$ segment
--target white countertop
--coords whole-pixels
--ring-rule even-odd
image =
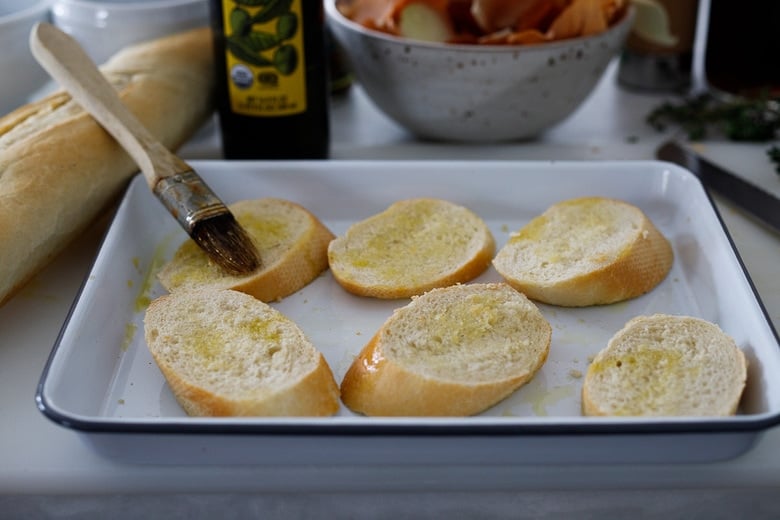
[[[96,517],[110,508],[112,518],[137,517],[146,512],[199,518],[229,511],[263,517],[318,517],[326,512],[375,518],[455,512],[517,518],[522,510],[532,517],[557,514],[613,516],[697,513],[716,518],[730,518],[732,513],[747,518],[780,517],[780,457],[780,427],[766,432],[752,450],[736,459],[719,463],[674,465],[536,466],[357,467],[197,466],[128,465],[99,457],[75,432],[50,422],[37,409],[33,398],[40,374],[98,246],[105,226],[104,222],[82,237],[0,311],[0,518]],[[653,159],[654,148],[670,135],[657,133],[644,123],[644,116],[664,98],[627,92],[615,86],[613,65],[592,96],[570,119],[537,141],[490,146],[421,143],[376,111],[358,87],[333,102],[333,159],[354,159],[561,160]],[[780,326],[780,277],[776,276],[780,249],[780,235],[753,224],[740,210],[716,197],[720,212],[776,329]],[[775,175],[764,153],[765,146],[710,142],[705,144],[710,155],[728,166],[766,178],[780,192],[780,176]],[[186,158],[214,158],[219,141],[206,130],[181,152]]]

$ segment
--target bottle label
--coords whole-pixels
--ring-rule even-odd
[[[225,50],[228,79],[228,91],[232,112],[240,114],[254,116],[284,116],[306,112],[306,85],[302,9],[301,0],[225,0],[222,5],[226,46]]]

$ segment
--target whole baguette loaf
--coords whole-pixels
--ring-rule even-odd
[[[380,328],[351,365],[341,383],[342,402],[353,411],[372,416],[467,416],[481,412],[508,396],[531,379],[546,361],[551,341],[552,329],[537,307],[522,294],[503,283],[475,283],[434,289],[414,298],[409,304],[396,310]]]
[[[488,268],[495,252],[494,238],[485,222],[469,209],[445,200],[430,198],[417,198],[397,201],[381,212],[355,223],[342,235],[332,241],[327,249],[331,272],[338,283],[348,291],[354,294],[385,299],[405,298],[420,294],[431,289],[470,281]]]
[[[736,412],[747,378],[747,363],[743,352],[738,348],[733,339],[713,323],[694,317],[658,314],[633,318],[612,337],[607,346],[597,354],[588,368],[582,388],[582,407],[584,415],[597,416],[728,416]]]
[[[0,119],[0,305],[8,300],[12,294],[56,256],[61,250],[109,208],[138,168],[111,136],[106,132],[64,92],[58,91],[41,100],[21,107]],[[122,101],[167,148],[176,149],[201,127],[213,111],[213,59],[211,49],[211,31],[207,28],[201,28],[126,48],[115,55],[100,69],[118,90]]]
[[[147,309],[144,320],[145,338],[149,349],[175,397],[187,413],[194,416],[322,416],[334,414],[340,407],[337,384],[323,356],[309,341],[297,325],[277,310],[244,293],[228,290],[199,289],[181,291],[155,299]]]
[[[601,197],[583,197],[563,201],[553,205],[511,236],[493,260],[494,267],[508,283],[534,300],[554,305],[576,307],[613,303],[637,297],[656,287],[669,274],[673,261],[673,251],[671,245],[640,208],[623,201]]]
[[[158,281],[170,292],[191,288],[234,289],[251,295],[265,302],[278,300],[293,293],[308,284],[328,268],[327,248],[334,235],[318,218],[301,205],[286,200],[274,198],[264,198],[236,202],[229,206],[236,219],[251,237],[261,257],[261,266],[254,272],[244,275],[230,275],[218,266],[189,238],[178,248],[173,257],[157,274]]]

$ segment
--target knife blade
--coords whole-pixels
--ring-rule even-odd
[[[780,201],[777,197],[720,166],[706,159],[687,147],[676,141],[666,141],[656,151],[657,158],[677,164],[689,170],[697,176],[705,187],[714,191],[739,206],[752,216],[775,231],[780,233]]]

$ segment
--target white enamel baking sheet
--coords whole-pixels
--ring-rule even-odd
[[[673,244],[675,260],[669,277],[650,293],[625,303],[590,308],[570,309],[539,305],[554,329],[549,360],[531,382],[480,416],[463,418],[371,418],[356,415],[344,408],[333,418],[190,418],[179,408],[145,346],[142,320],[147,302],[164,292],[153,276],[186,236],[138,177],[131,184],[41,378],[37,399],[43,413],[59,424],[82,432],[103,454],[144,462],[216,462],[223,463],[384,461],[419,463],[481,462],[664,461],[715,460],[744,452],[764,429],[780,421],[780,350],[777,338],[708,196],[692,173],[664,162],[358,162],[354,161],[276,162],[193,161],[193,165],[225,202],[270,196],[294,200],[311,210],[336,234],[402,198],[427,196],[443,198],[471,208],[488,223],[500,248],[511,233],[555,202],[578,196],[597,195],[620,198],[641,207]],[[737,416],[726,418],[603,419],[580,416],[580,389],[589,361],[632,316],[654,313],[686,314],[713,321],[731,335],[749,358],[749,381]],[[326,272],[309,286],[273,305],[294,320],[324,354],[339,382],[356,354],[393,310],[408,300],[381,301],[349,295]],[[501,281],[493,268],[474,281]]]

